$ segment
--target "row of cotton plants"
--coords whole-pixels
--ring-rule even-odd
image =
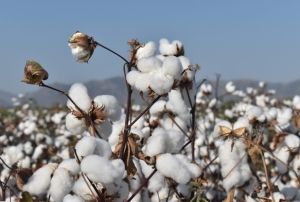
[[[89,96],[89,90],[81,83],[74,83],[67,93],[46,84],[48,73],[37,61],[27,61],[25,68],[23,82],[50,89],[67,97],[68,101],[64,108],[40,109],[31,104],[22,104],[18,99],[14,99],[16,107],[5,112],[0,121],[1,166],[1,199],[8,201],[53,201],[57,202],[90,201],[221,201],[300,201],[300,157],[299,153],[300,141],[299,137],[300,123],[300,97],[296,96],[292,99],[277,99],[274,90],[269,90],[263,81],[255,88],[240,89],[232,81],[221,87],[219,77],[214,81],[203,80],[198,82],[194,79],[199,66],[192,64],[186,56],[182,42],[162,39],[157,43],[151,41],[144,44],[134,40],[129,40],[130,52],[128,59],[98,42],[92,37],[77,31],[69,40],[69,45],[74,56],[79,62],[87,63],[94,53],[96,47],[101,47],[114,54],[124,62],[123,70],[128,94],[128,100],[117,100],[114,96],[108,95]],[[137,106],[132,100],[132,92],[138,92],[144,102]],[[126,108],[120,108],[125,103]]]

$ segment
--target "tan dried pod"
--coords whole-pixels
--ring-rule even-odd
[[[37,62],[32,60],[28,60],[26,63],[24,70],[24,77],[22,81],[23,82],[28,83],[26,84],[31,84],[38,85],[42,83],[42,81],[48,79],[48,74],[46,70],[42,68],[42,66]]]

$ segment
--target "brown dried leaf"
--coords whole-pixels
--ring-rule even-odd
[[[225,198],[224,202],[233,202],[234,200],[234,198],[235,188],[232,188],[228,193],[226,199]]]

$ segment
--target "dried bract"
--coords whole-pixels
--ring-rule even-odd
[[[38,85],[42,83],[42,80],[44,80],[48,79],[48,74],[46,70],[42,68],[42,66],[38,63],[37,62],[32,60],[28,60],[26,63],[24,70],[24,77],[22,81],[23,82],[28,83],[26,84],[31,84]]]

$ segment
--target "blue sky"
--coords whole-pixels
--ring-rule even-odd
[[[195,63],[200,64],[202,68],[199,74],[199,78],[214,78],[215,73],[220,73],[224,79],[248,78],[269,81],[276,81],[285,82],[300,79],[300,1],[294,0],[285,1],[273,0],[254,0],[248,1],[234,0],[218,1],[214,0],[174,1],[169,0],[161,1],[156,0],[150,1],[133,0],[129,1],[40,1],[36,0],[20,1],[13,0],[9,1],[1,1],[0,12],[0,69],[0,89],[13,92],[31,91],[37,88],[20,83],[23,75],[23,69],[27,59],[34,59],[41,63],[49,72],[49,83],[56,82],[71,83],[122,75],[122,61],[98,47],[88,65],[76,63],[71,54],[67,42],[68,38],[74,31],[79,30],[94,36],[96,40],[126,56],[128,52],[127,39],[136,38],[143,42],[152,40],[157,42],[161,37],[166,37],[171,40],[178,39],[184,43],[187,56]]]

